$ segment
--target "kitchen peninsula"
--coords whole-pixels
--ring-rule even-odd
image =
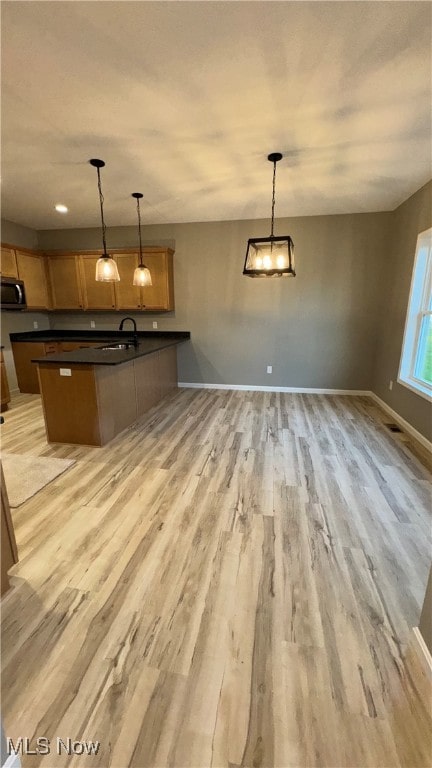
[[[95,333],[48,331],[37,333],[10,334],[14,344],[35,342],[57,344],[67,338],[69,344],[84,345],[69,351],[53,352],[44,356],[33,357],[32,362],[36,364],[43,407],[48,442],[102,446],[138,419],[148,410],[177,387],[177,365],[176,346],[190,338],[190,332],[147,332],[139,331],[133,340],[130,332],[110,331],[99,334]]]

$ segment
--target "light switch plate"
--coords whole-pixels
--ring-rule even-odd
[[[158,327],[158,323],[157,321],[153,321],[153,329],[157,329]]]
[[[267,368],[267,374],[272,374],[272,365],[268,365]]]
[[[34,321],[33,324],[34,329],[38,329],[38,322],[36,321]]]
[[[90,326],[91,328],[95,328],[96,326],[96,324],[94,320],[91,320],[90,322]]]
[[[67,368],[60,368],[60,376],[71,376],[71,369]]]

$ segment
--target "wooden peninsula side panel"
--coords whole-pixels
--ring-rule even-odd
[[[99,421],[99,414],[96,381],[95,366],[81,364],[67,365],[38,363],[39,388],[41,393],[48,442],[90,445],[102,445]],[[60,375],[60,370],[64,368],[71,371],[71,376]]]
[[[177,362],[176,347],[172,346],[115,366],[82,364],[38,363],[38,373],[48,442],[101,446],[108,442],[138,419],[177,387]],[[60,369],[70,371],[70,375],[61,375]]]

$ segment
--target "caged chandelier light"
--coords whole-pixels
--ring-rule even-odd
[[[276,177],[276,164],[284,156],[280,153],[270,153],[267,159],[273,163],[273,184],[271,226],[271,233],[269,237],[249,239],[245,259],[243,274],[252,277],[273,277],[290,276],[295,277],[294,256],[294,245],[290,236],[274,236],[275,181]]]
[[[139,266],[134,270],[133,285],[142,287],[151,286],[152,284],[152,280],[150,271],[143,262],[141,230],[140,200],[143,198],[143,193],[136,192],[131,195],[137,200],[137,212],[139,236],[140,260]]]
[[[98,187],[102,228],[103,254],[97,261],[96,266],[96,272],[95,277],[96,281],[109,282],[119,282],[120,278],[116,261],[107,253],[106,242],[106,226],[104,220],[104,215],[103,208],[104,198],[102,193],[100,173],[100,168],[105,167],[105,162],[99,159],[90,159],[89,163],[97,169]]]

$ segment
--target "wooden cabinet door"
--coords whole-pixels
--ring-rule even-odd
[[[115,301],[114,284],[107,282],[99,282],[95,280],[96,264],[99,256],[80,256],[80,271],[84,309],[109,310],[115,308]]]
[[[133,277],[135,268],[139,265],[139,257],[137,253],[127,253],[123,254],[116,254],[115,259],[117,263],[121,281],[114,284],[116,307],[119,310],[140,310],[142,301],[140,288],[133,285]]]
[[[81,349],[93,347],[102,346],[103,342],[99,341],[95,342],[85,342],[67,341],[63,341],[58,344],[59,349],[58,351],[62,352],[66,352],[73,351],[77,349]]]
[[[44,349],[45,355],[56,354],[62,351],[61,346],[62,345],[56,342],[49,342],[44,344]]]
[[[164,311],[174,309],[173,284],[172,259],[172,254],[170,251],[164,252],[149,252],[145,251],[143,255],[143,261],[150,271],[152,279],[152,286],[141,288],[142,306],[143,310],[160,310]]]
[[[6,410],[7,405],[10,401],[10,394],[7,376],[6,366],[4,360],[3,356],[3,352],[1,349],[0,354],[1,390],[0,388],[1,396],[1,411]]]
[[[1,253],[0,272],[2,276],[9,277],[18,278],[15,250],[10,248],[2,247],[1,249]]]
[[[74,350],[78,348],[78,342],[70,341],[62,341],[60,342],[59,343],[59,351],[64,352],[69,352]]]
[[[37,394],[40,392],[36,364],[32,363],[32,359],[45,356],[46,354],[44,342],[12,342],[12,349],[18,385],[18,387],[21,393],[28,393]]]
[[[74,254],[62,256],[48,256],[48,266],[51,289],[53,309],[83,309],[83,302],[80,287],[78,265],[78,259]]]
[[[24,281],[27,309],[48,309],[48,297],[45,267],[43,257],[38,254],[16,251],[16,259],[19,279]]]

